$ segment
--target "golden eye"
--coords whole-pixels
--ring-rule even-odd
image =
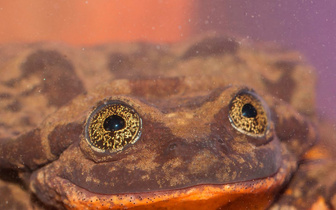
[[[230,104],[229,113],[229,119],[233,127],[239,131],[245,134],[252,136],[260,137],[264,136],[268,128],[268,112],[264,106],[264,104],[255,94],[246,91],[238,94],[234,97]]]
[[[122,150],[126,145],[130,144],[134,144],[139,138],[141,134],[142,122],[140,117],[138,113],[131,107],[124,103],[120,101],[107,101],[101,105],[96,108],[91,114],[87,120],[85,131],[86,139],[93,149],[100,152],[106,152],[104,151],[114,152]]]

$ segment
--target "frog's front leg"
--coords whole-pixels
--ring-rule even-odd
[[[298,170],[289,184],[288,187],[271,208],[272,210],[279,209],[312,209],[316,210],[331,209],[336,209],[336,148],[332,145],[336,141],[336,137],[333,132],[332,123],[324,121],[319,123],[320,141],[310,150],[306,153],[302,160]]]
[[[0,209],[33,209],[33,205],[28,192],[23,189],[23,186],[19,185],[20,184],[15,183],[16,179],[16,175],[13,171],[3,170],[0,170],[1,177],[0,182]]]

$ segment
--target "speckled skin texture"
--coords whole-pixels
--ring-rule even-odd
[[[53,44],[40,44],[3,46],[0,51],[2,56],[0,86],[0,168],[1,172],[0,193],[7,194],[8,203],[0,203],[2,209],[10,204],[12,208],[84,208],[130,208],[139,209],[148,208],[181,209],[198,207],[206,209],[249,208],[260,209],[267,208],[275,201],[272,208],[288,207],[307,208],[319,201],[326,205],[332,205],[334,187],[328,182],[323,185],[328,190],[306,195],[310,200],[303,205],[298,200],[305,199],[301,192],[299,197],[292,196],[286,191],[288,184],[295,190],[301,189],[300,181],[290,182],[293,173],[315,180],[309,160],[317,160],[316,155],[304,155],[317,141],[317,130],[314,125],[315,118],[314,91],[315,78],[313,71],[302,59],[300,54],[274,46],[239,42],[223,37],[206,36],[192,41],[171,46],[144,43],[103,45],[89,48],[77,48]],[[118,152],[98,152],[89,145],[84,131],[89,115],[105,100],[121,101],[136,110],[142,120],[141,136],[134,144],[130,144]],[[255,95],[256,100],[260,100],[267,117],[267,130],[263,135],[255,136],[242,132],[233,127],[229,119],[230,102],[241,92]],[[320,171],[324,171],[323,178],[333,172],[333,167],[319,162]],[[18,198],[14,195],[15,185],[24,196]]]

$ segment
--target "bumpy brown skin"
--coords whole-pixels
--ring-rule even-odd
[[[78,48],[49,44],[36,44],[28,46],[4,46],[2,50],[0,93],[0,165],[3,180],[17,183],[16,179],[7,180],[9,172],[16,174],[33,198],[22,203],[15,195],[8,200],[14,208],[27,207],[46,208],[50,207],[88,209],[102,208],[167,209],[192,209],[196,207],[206,209],[237,209],[241,208],[262,209],[271,205],[275,198],[278,202],[273,207],[301,207],[292,200],[304,199],[305,194],[297,198],[283,190],[303,159],[306,152],[316,142],[317,134],[312,122],[314,118],[314,79],[311,68],[303,63],[299,54],[272,46],[252,46],[226,38],[208,36],[191,42],[172,46],[149,44],[119,44],[87,48]],[[94,108],[106,100],[122,101],[135,109],[142,119],[142,134],[138,141],[115,153],[100,153],[89,145],[84,131],[87,120]],[[264,100],[264,108],[268,114],[268,128],[264,136],[254,137],[241,132],[233,127],[229,119],[230,102],[240,92],[252,93]],[[319,193],[317,197],[308,196],[312,203],[323,197],[324,205],[332,205],[334,188],[330,187],[327,194]],[[304,162],[297,172],[303,176],[307,175]],[[0,193],[8,193],[5,182],[0,182]],[[322,176],[327,177],[330,170],[323,164],[319,166],[327,169]],[[289,185],[298,189],[299,180]],[[0,205],[5,207],[8,202]]]

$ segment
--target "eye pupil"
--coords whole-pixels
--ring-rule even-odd
[[[254,106],[248,103],[246,104],[242,107],[242,115],[247,118],[253,118],[257,116],[257,111]]]
[[[104,124],[103,126],[106,131],[117,131],[123,129],[125,126],[125,120],[121,117],[117,115],[112,115],[105,119]]]

